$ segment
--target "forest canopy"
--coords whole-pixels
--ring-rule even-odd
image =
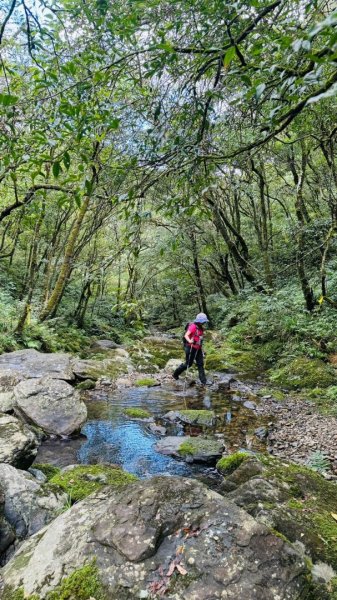
[[[34,346],[36,335],[28,328],[64,323],[98,335],[126,328],[142,331],[145,326],[178,327],[197,310],[204,310],[216,324],[238,320],[257,311],[262,321],[271,313],[286,317],[290,333],[305,314],[316,315],[319,323],[331,331],[337,306],[336,245],[337,220],[336,121],[337,68],[337,13],[334,1],[258,0],[227,2],[220,0],[115,0],[3,0],[0,9],[0,270],[1,348],[13,349],[18,339]],[[288,320],[296,314],[297,321],[292,326]]]

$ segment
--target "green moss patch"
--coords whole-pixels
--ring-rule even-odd
[[[216,456],[220,454],[220,448],[221,444],[216,440],[200,437],[190,438],[185,441],[183,441],[178,450],[179,455],[185,457],[190,456],[192,457],[212,455]]]
[[[155,379],[151,378],[142,378],[144,379],[140,379],[136,380],[134,385],[137,387],[151,387],[157,385],[157,381]]]
[[[297,357],[285,365],[275,369],[269,372],[269,376],[271,381],[286,388],[292,389],[309,388],[326,388],[332,385],[336,382],[336,376],[333,368],[319,359],[312,359],[305,357]]]
[[[95,598],[95,600],[106,600],[106,596],[99,578],[99,572],[94,563],[83,567],[74,572],[68,577],[64,579],[60,585],[54,590],[48,593],[46,600],[87,600]]]
[[[141,408],[135,407],[131,407],[124,410],[124,414],[132,418],[145,419],[146,417],[146,419],[151,417],[151,414],[146,410]]]
[[[44,473],[44,474],[47,478],[48,481],[52,479],[52,478],[62,472],[61,471],[58,467],[57,467],[53,465],[45,463],[33,463],[32,467],[37,469]]]
[[[94,380],[89,379],[85,379],[87,380],[82,381],[76,385],[76,388],[80,390],[90,390],[94,389],[96,385]]]
[[[118,486],[122,486],[134,481],[138,478],[133,475],[128,473],[117,467],[106,465],[82,465],[65,472],[60,472],[50,479],[50,483],[58,486],[68,494],[72,503],[82,499],[106,485]]]
[[[326,480],[318,473],[306,467],[284,462],[269,456],[259,456],[260,460],[264,466],[262,477],[269,481],[273,481],[282,491],[286,498],[285,503],[276,507],[274,517],[275,523],[274,527],[292,541],[301,540],[307,547],[314,561],[320,560],[329,564],[335,569],[337,568],[337,523],[331,513],[337,513],[337,485]]]
[[[137,368],[142,370],[147,369],[152,366],[156,367],[160,369],[164,368],[169,359],[174,358],[182,358],[184,353],[182,345],[179,339],[159,338],[149,336],[131,346],[128,350],[131,356],[133,362]]]
[[[249,458],[249,454],[242,452],[237,452],[222,458],[217,462],[216,467],[223,475],[229,475],[235,471],[243,462]]]
[[[185,423],[190,424],[194,424],[202,426],[212,426],[214,422],[215,418],[215,412],[208,410],[201,410],[186,409],[177,411],[177,415],[178,419]]]

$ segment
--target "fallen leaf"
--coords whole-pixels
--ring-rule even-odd
[[[176,568],[181,575],[185,575],[187,574],[187,570],[179,564],[176,564]]]
[[[176,565],[175,561],[172,561],[170,565],[166,576],[169,577],[171,577],[175,569]]]
[[[331,511],[331,515],[336,522],[337,520],[337,514],[332,512]]]

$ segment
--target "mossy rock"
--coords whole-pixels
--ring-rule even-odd
[[[305,357],[297,357],[284,366],[282,366],[269,372],[269,377],[272,382],[289,389],[312,388],[318,387],[322,388],[326,388],[332,385],[336,382],[336,377],[334,369],[319,359],[312,359]]]
[[[164,338],[149,336],[128,348],[131,357],[138,370],[139,369],[149,368],[151,365],[160,369],[164,368],[170,358],[183,358],[184,351],[183,350],[182,343],[177,339]]]
[[[191,437],[187,440],[182,442],[178,450],[179,455],[183,457],[191,457],[195,459],[202,459],[202,457],[218,456],[221,452],[221,443],[217,440],[205,438],[201,436],[196,437],[192,438]]]
[[[135,481],[137,477],[124,471],[118,467],[107,465],[79,465],[68,471],[58,473],[50,479],[50,483],[58,486],[68,494],[72,503],[82,499],[106,485],[118,486],[122,486]]]
[[[96,386],[96,382],[90,379],[85,379],[87,380],[82,381],[76,385],[76,388],[80,390],[91,390],[95,388]]]
[[[124,410],[124,414],[129,417],[131,418],[140,419],[147,419],[151,417],[151,414],[146,410],[141,408],[135,407],[131,407]]]
[[[204,409],[195,410],[193,409],[184,409],[176,411],[169,411],[164,417],[170,420],[170,421],[179,422],[189,425],[197,425],[203,427],[212,427],[215,422],[215,414],[213,411]]]
[[[134,385],[137,387],[152,387],[157,385],[157,381],[155,379],[151,378],[143,378],[135,381]]]
[[[49,482],[54,476],[55,476],[61,473],[61,469],[51,464],[45,463],[33,463],[32,467],[41,471],[46,477]]]
[[[291,542],[301,541],[305,546],[307,552],[312,558],[313,562],[322,561],[337,569],[337,523],[331,514],[337,512],[337,485],[326,480],[318,473],[306,467],[283,461],[267,455],[260,455],[256,457],[250,456],[245,460],[230,474],[226,476],[223,488],[232,500],[245,509],[257,519],[261,518],[263,522],[272,522],[273,529],[283,535]]]
[[[227,456],[223,457],[217,462],[216,467],[221,474],[225,475],[229,475],[235,471],[243,462],[249,458],[249,454],[242,452],[237,452]]]
[[[108,600],[100,580],[98,569],[93,561],[91,564],[86,565],[70,574],[70,575],[62,580],[61,584],[51,591],[45,596],[45,600]],[[36,595],[30,596],[25,595],[23,587],[16,590],[7,587],[1,600],[40,600],[40,596]]]

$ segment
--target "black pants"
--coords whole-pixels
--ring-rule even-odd
[[[191,367],[194,361],[197,366],[201,383],[206,384],[206,377],[204,369],[204,362],[203,353],[201,349],[194,349],[187,345],[183,348],[185,349],[186,359],[185,363],[182,363],[174,372],[173,377],[178,378],[180,374],[182,374],[186,369]]]

